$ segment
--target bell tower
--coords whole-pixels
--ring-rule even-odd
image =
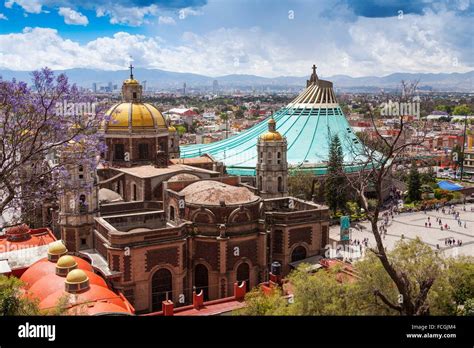
[[[276,129],[276,122],[272,117],[268,122],[268,131],[260,136],[257,143],[257,147],[258,159],[256,167],[256,176],[257,186],[260,196],[267,198],[283,197],[288,195],[288,176],[287,153],[287,143],[286,138],[281,135]]]
[[[142,96],[142,86],[138,81],[134,79],[133,70],[134,67],[131,63],[129,67],[130,71],[130,78],[124,81],[122,87],[122,98],[124,102],[134,102],[132,103],[138,102],[136,103],[141,102]]]
[[[59,215],[59,223],[61,234],[61,239],[69,251],[76,252],[80,250],[93,248],[93,241],[94,219],[98,213],[98,191],[95,161],[98,159],[92,158],[85,160],[80,156],[80,151],[85,151],[79,142],[70,142],[60,155],[67,161],[64,170],[61,175],[61,187],[59,197],[60,210]]]

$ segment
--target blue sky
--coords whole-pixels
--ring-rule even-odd
[[[474,5],[472,0],[421,1],[395,0],[319,0],[280,1],[262,0],[168,0],[163,1],[133,0],[74,1],[70,0],[0,0],[0,69],[30,70],[48,66],[54,69],[83,68],[115,70],[125,68],[132,59],[135,66],[185,72],[191,72],[215,76],[235,73],[268,76],[295,75],[302,76],[310,73],[310,66],[315,63],[321,76],[344,74],[353,76],[384,75],[395,72],[466,72],[474,69],[473,17]]]

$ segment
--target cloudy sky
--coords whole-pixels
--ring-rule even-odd
[[[271,77],[286,75],[303,76],[308,74],[313,63],[317,65],[320,76],[343,74],[354,76],[384,75],[396,72],[463,72],[474,70],[474,34],[473,30],[474,5],[473,0],[420,1],[396,0],[302,0],[296,1],[254,0],[98,0],[0,0],[0,69],[31,70],[46,66],[54,69],[85,68],[117,70],[126,68],[131,60],[137,67],[196,73],[214,76],[230,74],[252,74]]]

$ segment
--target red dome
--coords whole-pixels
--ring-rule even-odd
[[[56,269],[56,263],[48,260],[48,258],[44,258],[39,260],[33,264],[24,272],[20,278],[20,280],[24,282],[26,288],[30,288],[34,283],[42,278],[47,275],[51,274],[55,275]],[[85,260],[77,256],[73,256],[77,264],[77,268],[88,271],[93,272],[93,266]]]
[[[94,315],[110,313],[116,313],[131,314],[129,310],[124,309],[124,308],[114,304],[106,302],[92,302],[84,304],[78,305],[71,308],[67,311],[68,315]]]
[[[28,288],[27,296],[31,298],[39,298],[40,301],[44,299],[51,294],[59,290],[64,290],[65,286],[65,281],[66,277],[62,277],[54,273],[53,274],[49,274],[39,279],[33,284]],[[103,278],[96,274],[85,269],[84,271],[89,279],[90,284],[96,285],[101,287],[108,288],[107,284]]]
[[[71,293],[67,293],[64,288],[53,293],[48,296],[39,303],[39,308],[43,310],[54,310],[58,304],[59,300],[65,297],[65,295],[69,295],[68,299],[69,307],[76,306],[80,304],[84,304],[91,302],[99,301],[105,303],[110,303],[120,307],[127,311],[128,307],[121,297],[110,290],[101,286],[91,284],[88,289],[78,293],[73,294]]]

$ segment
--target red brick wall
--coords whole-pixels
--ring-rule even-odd
[[[169,248],[158,249],[150,250],[146,251],[146,271],[148,272],[155,266],[161,263],[168,263],[174,266],[179,267],[179,251],[178,247],[171,247]]]
[[[203,259],[210,264],[213,270],[219,270],[219,257],[220,259],[219,250],[219,243],[215,241],[209,242],[196,241],[195,245],[194,258],[195,260],[199,259]]]
[[[236,262],[240,260],[244,257],[250,259],[253,265],[257,265],[257,239],[250,239],[252,240],[238,241],[229,241],[227,248],[227,270],[232,270]],[[239,256],[234,256],[234,250],[235,246],[239,248]]]
[[[290,247],[295,244],[301,242],[306,242],[306,243],[311,245],[312,237],[312,228],[310,227],[301,227],[303,228],[298,228],[290,229],[289,232],[290,243]]]

